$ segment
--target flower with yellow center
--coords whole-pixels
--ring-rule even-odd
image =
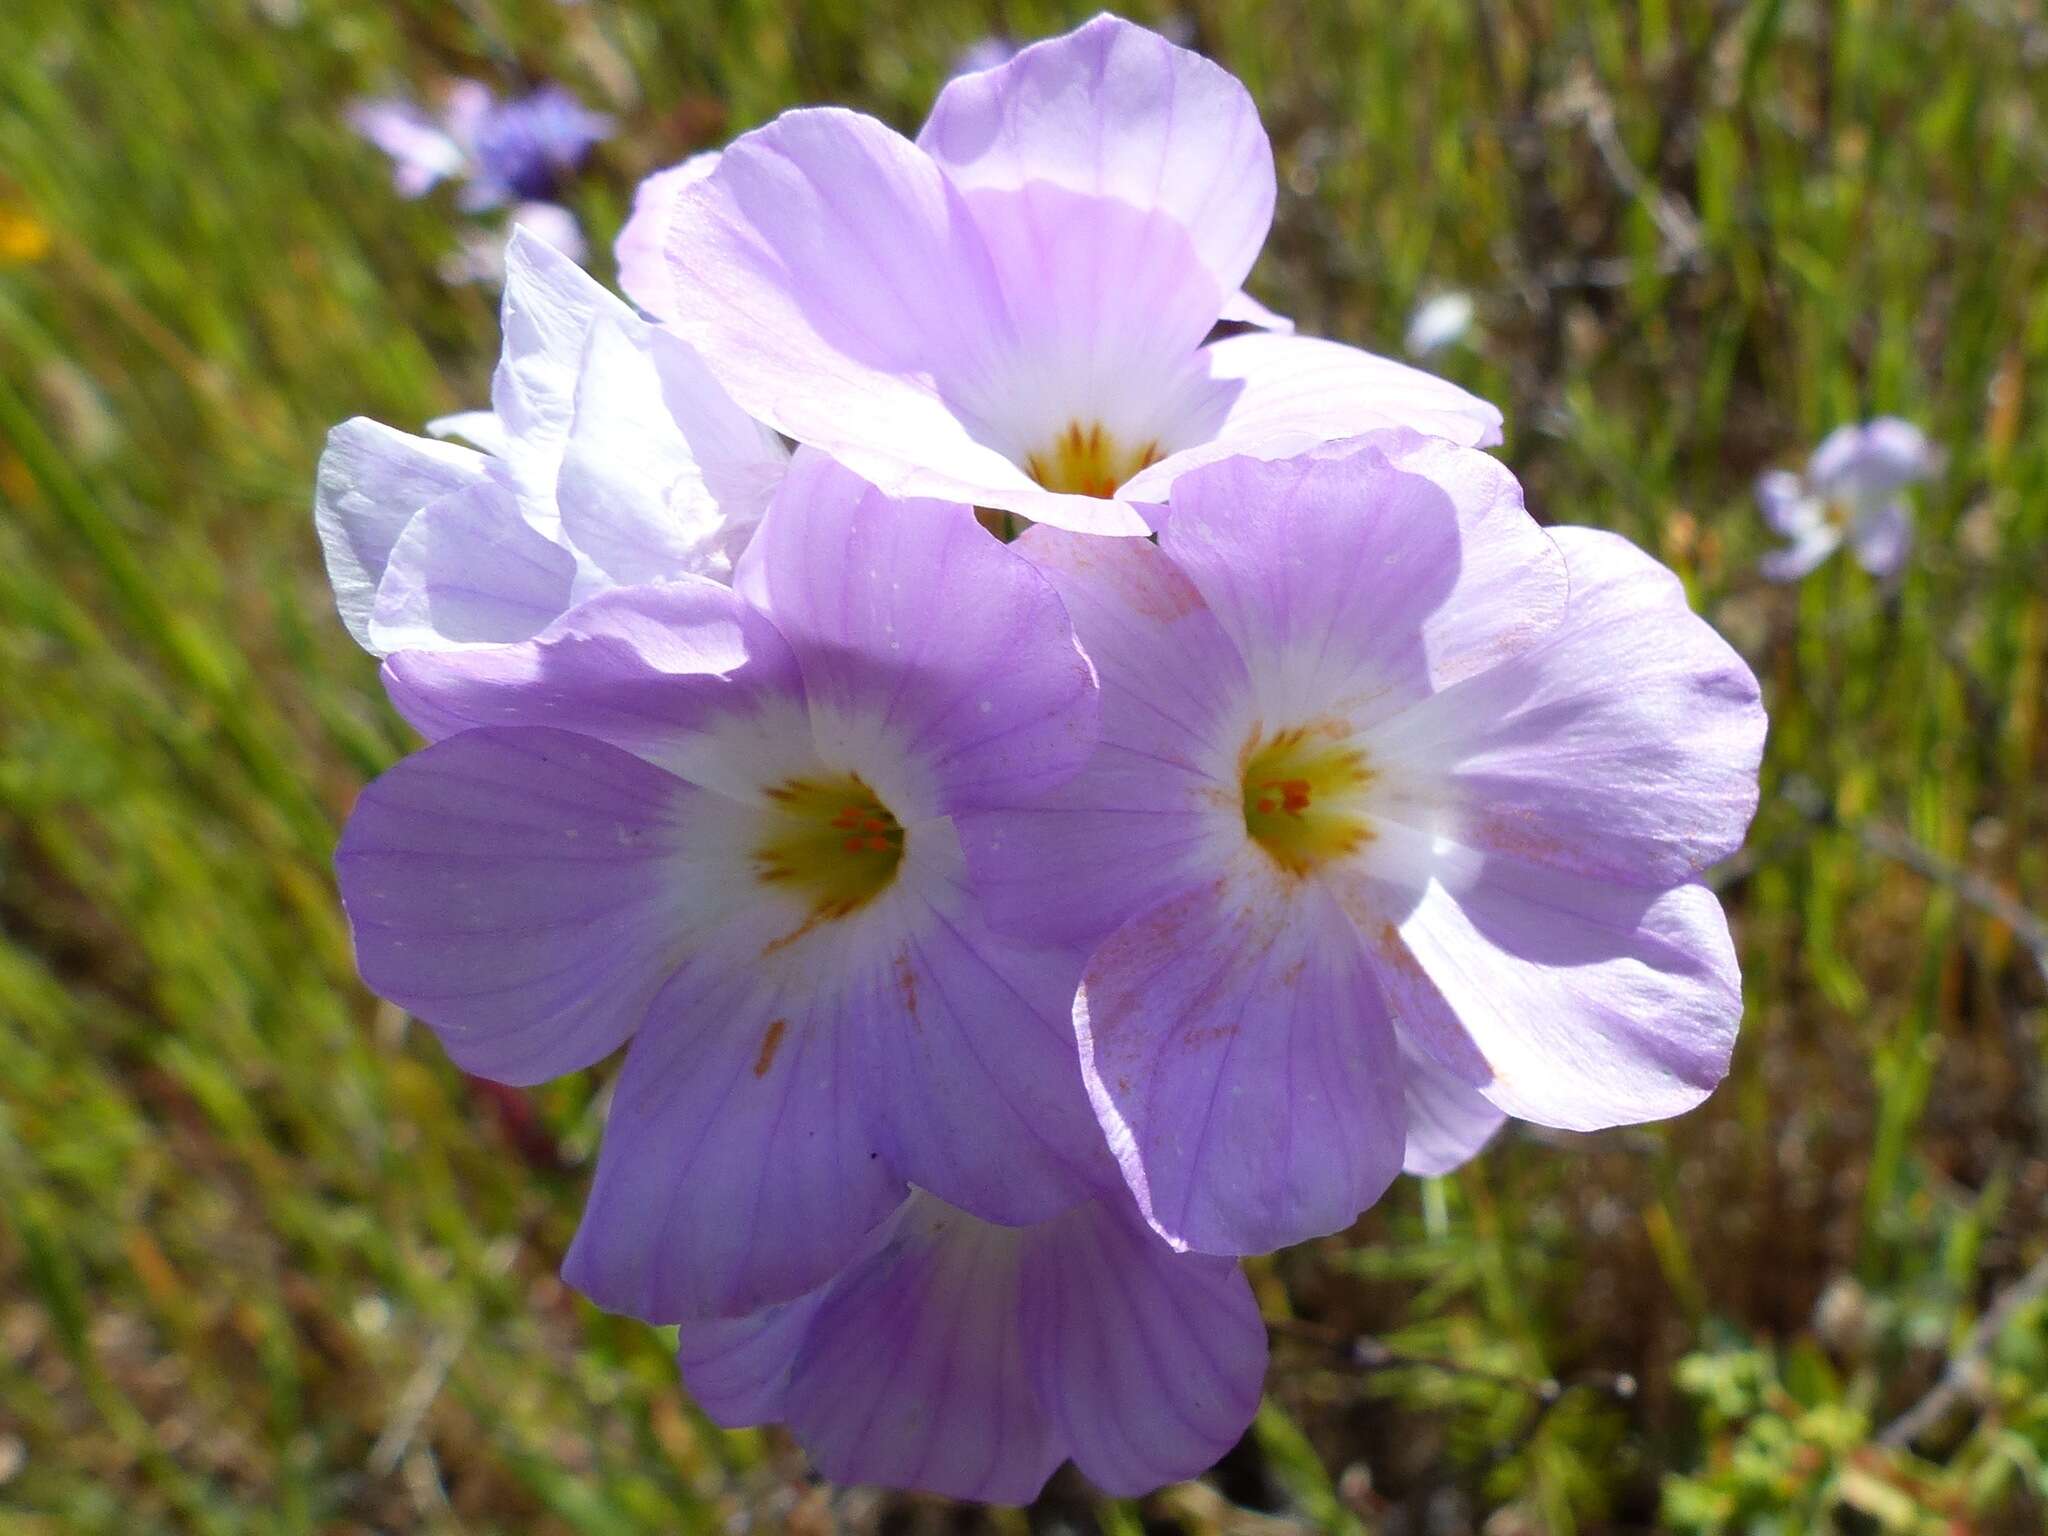
[[[647,182],[620,244],[621,286],[699,354],[740,406],[792,440],[817,448],[896,496],[942,498],[1080,532],[1139,536],[1158,528],[1178,475],[1240,451],[1269,455],[1396,424],[1475,445],[1499,441],[1499,412],[1445,380],[1331,340],[1298,336],[1241,288],[1268,233],[1276,194],[1271,147],[1249,92],[1216,64],[1119,18],[1104,16],[946,85],[914,142],[873,119],[838,109],[795,110],[732,141],[711,165],[679,168]]]
[[[1097,1119],[1150,1225],[1172,1244],[1213,1253],[1259,1253],[1347,1226],[1401,1168],[1438,1173],[1473,1153],[1509,1113],[1577,1129],[1673,1114],[1699,1100],[1724,1070],[1741,1002],[1725,921],[1697,871],[1735,847],[1754,805],[1763,718],[1749,670],[1689,611],[1676,579],[1612,535],[1537,527],[1506,470],[1485,454],[1391,431],[1283,460],[1236,459],[1184,475],[1156,545],[1030,528],[1014,546],[1054,580],[1103,685],[1103,743],[1088,768],[1050,802],[976,823],[967,852],[1002,924],[1042,940],[1092,949],[1073,1019]]]
[[[364,791],[336,857],[366,980],[428,1024],[467,1071],[524,1083],[594,1064],[628,1041],[587,1212],[564,1273],[600,1305],[656,1321],[739,1314],[795,1298],[835,1272],[914,1185],[984,1221],[1011,1226],[1050,1220],[1099,1189],[1101,1144],[1080,1077],[1069,1015],[1081,957],[996,932],[964,868],[960,838],[977,817],[1048,792],[1080,768],[1095,743],[1096,682],[1046,579],[976,525],[969,507],[895,504],[819,454],[799,451],[729,588],[701,577],[623,587],[589,597],[527,643],[394,654],[385,670],[393,700],[434,742]]]
[[[1767,552],[1761,567],[1769,579],[1787,581],[1806,576],[1846,543],[1858,563],[1872,575],[1888,579],[1899,574],[1912,546],[1912,510],[1904,492],[1914,483],[1932,478],[1942,466],[1942,455],[1917,426],[1900,418],[1882,417],[1836,428],[1816,448],[1803,474],[1774,469],[1760,477],[1755,491],[1767,523],[1790,543]]]

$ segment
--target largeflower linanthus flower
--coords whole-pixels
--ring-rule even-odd
[[[950,73],[954,76],[980,72],[998,67],[1007,62],[1019,51],[1017,45],[1007,37],[991,35],[981,38],[961,49],[953,61]]]
[[[581,265],[588,255],[587,241],[573,212],[560,205],[542,201],[517,204],[509,213],[504,230],[481,228],[463,232],[457,252],[443,261],[441,272],[444,280],[454,284],[473,283],[502,288],[507,278],[508,233],[521,230]]]
[[[331,432],[317,476],[315,518],[341,615],[354,637],[373,653],[486,646],[530,639],[588,595],[625,585],[687,574],[726,579],[789,461],[781,440],[734,405],[684,342],[641,320],[564,255],[532,236],[516,231],[507,253],[503,356],[492,384],[493,409],[441,419],[429,430],[466,437],[482,451],[417,437],[358,417]]]
[[[892,502],[819,454],[799,454],[729,588],[700,577],[597,594],[525,645],[393,655],[385,666],[392,700],[433,743],[366,788],[340,842],[336,865],[364,979],[432,1027],[465,1070],[518,1085],[591,1065],[628,1041],[589,1205],[564,1273],[599,1304],[655,1321],[741,1313],[802,1294],[838,1270],[913,1184],[986,1220],[1021,1224],[1050,1219],[1097,1188],[1102,1145],[1083,1092],[1068,1015],[1081,957],[992,932],[965,874],[959,836],[979,816],[1026,802],[1079,769],[1095,742],[1096,684],[1051,585],[957,504]]]
[[[1845,425],[1831,432],[1814,452],[1803,476],[1783,469],[1759,477],[1755,494],[1768,525],[1791,543],[1764,556],[1762,570],[1771,580],[1792,581],[1809,574],[1846,542],[1858,563],[1874,576],[1889,577],[1901,569],[1912,542],[1911,509],[1902,493],[1907,485],[1928,479],[1939,470],[1940,455],[1918,427],[1898,418],[1881,417],[1859,425]]]
[[[522,97],[501,101],[480,81],[465,79],[451,83],[441,113],[432,116],[409,102],[388,98],[359,101],[347,109],[351,126],[393,159],[395,183],[402,196],[419,197],[443,179],[463,181],[460,204],[471,212],[509,202],[550,200],[593,147],[612,133],[612,119],[586,108],[562,86],[549,83]]]
[[[1058,587],[1103,685],[1102,745],[1084,773],[1039,804],[977,821],[966,837],[971,865],[1001,923],[1053,943],[1097,942],[1075,1010],[1084,1068],[1098,1117],[1147,1219],[1171,1242],[1207,1252],[1260,1253],[1347,1225],[1406,1163],[1421,1172],[1455,1164],[1508,1115],[1577,1130],[1668,1116],[1700,1101],[1725,1072],[1742,1004],[1734,954],[1719,903],[1694,877],[1737,847],[1755,807],[1764,720],[1751,671],[1688,607],[1676,578],[1615,535],[1535,525],[1509,473],[1485,453],[1391,431],[1275,463],[1239,458],[1182,476],[1159,544],[1083,538],[1041,526],[1017,543]]]
[[[441,114],[430,114],[411,102],[395,98],[377,98],[351,102],[346,111],[347,120],[357,133],[386,154],[392,162],[394,184],[402,197],[420,198],[441,181],[465,177],[472,161],[467,147],[473,140],[476,126],[492,104],[490,89],[478,80],[458,80],[449,86]]]
[[[1472,295],[1461,291],[1449,291],[1436,294],[1418,305],[1411,315],[1404,334],[1403,346],[1409,356],[1419,358],[1427,357],[1462,340],[1471,328],[1476,310]]]
[[[1226,71],[1146,30],[1107,16],[945,86],[915,144],[872,119],[839,109],[796,110],[737,140],[714,162],[649,189],[620,248],[622,286],[692,343],[738,403],[791,438],[821,448],[893,495],[947,497],[1090,533],[1145,533],[1176,477],[1199,463],[1245,451],[1271,457],[1376,426],[1411,425],[1469,444],[1498,441],[1499,412],[1445,381],[1337,343],[1262,332],[1204,343],[1221,318],[1272,322],[1240,289],[1265,237],[1275,201],[1272,153],[1249,94]]]
[[[476,168],[471,185],[488,202],[549,198],[596,144],[610,136],[614,125],[609,117],[586,108],[565,87],[549,83],[520,98],[498,103],[477,124],[473,145]]]
[[[1234,1261],[1172,1252],[1146,1229],[1122,1191],[1031,1227],[1000,1228],[918,1193],[874,1233],[848,1268],[802,1298],[746,1318],[685,1323],[678,1333],[678,1357],[685,1383],[714,1420],[731,1427],[784,1421],[822,1474],[841,1483],[884,1484],[1002,1503],[1028,1503],[1060,1461],[1071,1459],[1106,1494],[1132,1497],[1207,1469],[1238,1439],[1257,1410],[1266,1359],[1266,1336],[1250,1288]]]

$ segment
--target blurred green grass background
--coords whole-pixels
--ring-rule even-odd
[[[1750,1006],[1732,1078],[1706,1109],[1674,1125],[1581,1138],[1521,1130],[1452,1179],[1404,1184],[1350,1233],[1254,1265],[1276,1356],[1259,1427],[1211,1478],[1134,1504],[1096,1504],[1068,1477],[1028,1514],[817,1489],[779,1435],[717,1433],[678,1391],[661,1334],[595,1314],[555,1281],[602,1118],[594,1080],[513,1096],[480,1091],[356,984],[327,859],[355,789],[407,743],[332,612],[309,520],[311,469],[326,427],[359,412],[404,426],[482,400],[496,345],[492,296],[438,278],[463,222],[445,194],[406,204],[339,114],[352,95],[560,78],[623,122],[570,197],[603,252],[640,175],[806,100],[844,101],[912,130],[959,48],[994,30],[1029,39],[1081,18],[1082,6],[961,0],[461,0],[8,0],[0,49],[0,1533],[807,1530],[1578,1532],[2039,1532],[2048,1509],[2048,1091],[2048,938],[2015,907],[2048,908],[2048,435],[2048,21],[2039,2],[1205,0],[1169,14],[1259,97],[1281,165],[1277,232],[1250,286],[1309,330],[1393,352],[1414,303],[1441,287],[1477,296],[1476,329],[1436,365],[1496,400],[1538,515],[1622,529],[1671,562],[1764,678],[1774,719],[1764,806],[1748,852],[1719,876],[1738,926]],[[1949,463],[1920,499],[1921,549],[1896,591],[1837,562],[1795,590],[1762,585],[1751,477],[1801,458],[1825,428],[1883,410],[1925,424]]]

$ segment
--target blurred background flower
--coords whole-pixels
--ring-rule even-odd
[[[529,202],[516,205],[502,228],[494,225],[467,230],[461,235],[458,250],[443,261],[440,271],[450,284],[475,283],[494,287],[503,284],[506,270],[506,253],[513,230],[523,229],[581,265],[588,257],[588,244],[574,213],[555,203]]]
[[[1016,44],[1001,36],[987,36],[969,45],[955,56],[951,69],[951,74],[960,75],[994,68],[1009,60],[1018,50]]]
[[[612,120],[583,106],[571,92],[553,83],[518,98],[499,99],[480,81],[459,78],[448,86],[440,112],[431,115],[404,100],[389,98],[359,100],[348,107],[348,119],[355,130],[392,158],[395,184],[403,196],[420,197],[444,179],[460,182],[459,205],[472,212],[516,200],[536,201],[553,197],[594,146],[612,134]]]
[[[51,243],[49,231],[27,207],[15,204],[0,203],[0,265],[29,263],[39,260],[48,253]]]
[[[517,99],[493,103],[476,124],[473,146],[475,166],[469,189],[471,206],[485,206],[512,199],[536,200],[551,197],[595,145],[612,134],[612,119],[586,108],[562,86],[549,84]]]
[[[1919,428],[1898,418],[1881,417],[1860,425],[1846,425],[1831,432],[1815,450],[1803,475],[1785,470],[1769,471],[1757,480],[1756,497],[1768,526],[1791,543],[1764,555],[1761,569],[1774,581],[1794,581],[1812,571],[1845,542],[1859,564],[1872,575],[1887,578],[1898,574],[1912,545],[1912,509],[1902,493],[1906,486],[1932,478],[1939,468],[1939,456]]]
[[[1437,294],[1418,305],[1409,318],[1403,341],[1404,350],[1413,358],[1424,358],[1462,341],[1471,327],[1475,312],[1474,300],[1469,293],[1452,291]]]

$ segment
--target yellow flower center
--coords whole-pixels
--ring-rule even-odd
[[[1149,441],[1135,448],[1126,448],[1098,422],[1086,426],[1072,420],[1047,449],[1028,454],[1025,467],[1034,480],[1047,490],[1101,498],[1113,498],[1119,486],[1162,456],[1156,442]]]
[[[788,888],[810,902],[813,921],[836,919],[850,914],[884,891],[894,878],[903,857],[905,832],[896,818],[856,774],[791,780],[765,791],[772,808],[765,836],[752,855],[756,874],[765,883]]]
[[[1296,875],[1306,874],[1330,860],[1355,852],[1374,835],[1362,811],[1363,793],[1374,777],[1364,758],[1340,726],[1325,724],[1297,727],[1269,736],[1255,732],[1243,755],[1243,811],[1248,835],[1284,869]]]

